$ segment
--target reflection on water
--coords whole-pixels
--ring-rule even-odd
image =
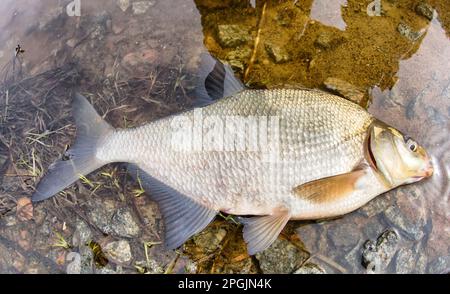
[[[32,1],[1,1],[0,12],[7,17],[0,19],[0,61],[1,79],[9,83],[0,87],[0,181],[0,272],[9,272],[136,272],[324,272],[330,273],[373,272],[448,272],[450,267],[449,225],[450,76],[449,7],[447,1],[381,1],[381,9],[368,14],[369,1],[270,1],[181,1],[82,1],[81,17],[69,17],[65,12],[66,1]],[[214,55],[229,63],[248,86],[265,88],[302,86],[328,89],[368,108],[372,114],[415,138],[432,154],[436,172],[431,179],[397,189],[377,198],[356,212],[334,220],[311,222],[291,222],[274,245],[254,259],[247,255],[241,229],[228,217],[220,217],[204,231],[185,244],[184,253],[167,251],[161,246],[162,222],[156,205],[141,194],[139,185],[130,180],[120,165],[107,166],[52,200],[38,205],[30,212],[22,197],[30,195],[43,170],[70,144],[74,131],[68,109],[70,98],[67,89],[74,86],[91,95],[94,104],[114,126],[121,127],[137,125],[186,107],[191,102],[192,74],[203,46]],[[99,244],[110,262],[103,268],[96,268],[89,242]],[[26,50],[21,56],[14,56],[17,43]]]

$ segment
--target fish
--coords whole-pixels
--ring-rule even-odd
[[[59,160],[52,164],[32,195],[32,202],[38,202],[50,198],[76,181],[106,164],[117,162],[127,163],[129,172],[142,186],[152,200],[156,201],[163,216],[165,231],[164,241],[167,248],[176,249],[194,235],[200,232],[221,212],[237,216],[243,225],[243,235],[249,255],[253,255],[266,249],[275,241],[289,220],[313,220],[341,216],[360,208],[377,196],[397,187],[419,181],[433,175],[433,163],[426,150],[410,137],[374,117],[361,107],[341,97],[317,89],[249,89],[236,77],[231,68],[208,54],[203,54],[200,59],[198,84],[195,91],[196,101],[192,108],[133,128],[115,129],[99,115],[85,97],[77,93],[73,97],[73,115],[77,129],[74,143]]]

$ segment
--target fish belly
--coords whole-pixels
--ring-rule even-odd
[[[104,160],[133,162],[150,175],[185,195],[206,206],[232,214],[243,215],[260,215],[269,214],[282,206],[295,210],[299,203],[298,198],[292,195],[293,188],[306,182],[351,171],[363,158],[363,145],[367,129],[373,119],[364,109],[342,98],[318,91],[304,90],[246,90],[236,95],[222,99],[208,106],[165,118],[134,129],[119,130],[104,142],[97,155]]]

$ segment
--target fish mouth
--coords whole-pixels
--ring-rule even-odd
[[[378,170],[377,162],[373,153],[372,150],[370,142],[371,142],[371,135],[369,132],[367,140],[367,159],[369,162],[370,166],[376,170]]]

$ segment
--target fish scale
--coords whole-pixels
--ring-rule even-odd
[[[265,162],[261,152],[247,151],[198,151],[180,152],[171,147],[172,125],[174,116],[162,119],[137,128],[118,131],[107,138],[96,154],[99,159],[109,162],[122,161],[135,163],[147,173],[187,196],[214,209],[236,214],[248,214],[261,215],[271,213],[277,205],[292,206],[299,205],[296,197],[292,195],[293,187],[317,179],[351,171],[363,157],[363,144],[367,129],[374,118],[360,107],[341,98],[317,91],[288,90],[246,90],[231,97],[225,98],[211,105],[201,108],[203,119],[215,117],[224,122],[231,116],[241,116],[245,118],[250,116],[279,117],[279,131],[280,147],[276,163]],[[190,122],[194,122],[194,109],[180,114]],[[203,137],[207,136],[207,131],[203,130]],[[135,138],[141,138],[138,142]]]

